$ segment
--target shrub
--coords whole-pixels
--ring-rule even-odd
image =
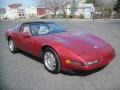
[[[45,16],[40,17],[40,19],[48,19],[48,15],[43,15]]]
[[[69,18],[73,18],[73,16],[71,15],[69,15]]]
[[[84,15],[82,14],[80,14],[79,18],[82,19],[84,19]]]

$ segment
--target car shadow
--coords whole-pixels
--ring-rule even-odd
[[[70,70],[62,71],[61,74],[71,76],[79,76],[83,77],[88,76],[92,74],[97,73],[99,71],[100,71],[106,67],[107,66],[103,66],[103,67],[98,68],[94,70],[88,71],[72,71]],[[39,58],[25,52],[21,51],[19,53],[25,56],[27,56],[27,57],[32,59],[33,60],[37,61],[39,63],[43,64],[43,60]]]
[[[18,52],[23,55],[29,57],[27,58],[31,58],[31,59],[36,61],[42,64],[43,64],[43,60],[39,58],[27,53],[22,51]]]

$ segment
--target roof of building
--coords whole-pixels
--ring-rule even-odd
[[[14,9],[18,8],[22,6],[21,4],[12,4],[7,6],[10,7],[8,8]]]
[[[93,4],[91,3],[84,3],[86,4],[81,4],[77,7],[80,8],[91,8],[94,12],[95,10],[95,8]]]

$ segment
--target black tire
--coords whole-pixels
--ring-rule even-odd
[[[19,52],[18,51],[18,49],[16,47],[12,38],[9,38],[8,40],[8,44],[10,52],[15,53]],[[13,43],[13,47],[10,47],[10,44]]]
[[[51,73],[56,74],[60,73],[61,69],[61,67],[58,55],[57,54],[54,50],[48,47],[44,49],[43,52],[43,57],[44,65],[45,69]],[[51,70],[46,66],[45,61],[45,54],[48,52],[52,53],[55,59],[56,66],[54,70]]]

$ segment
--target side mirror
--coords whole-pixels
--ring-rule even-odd
[[[24,32],[23,35],[25,37],[30,37],[31,36],[30,33],[26,32]]]

